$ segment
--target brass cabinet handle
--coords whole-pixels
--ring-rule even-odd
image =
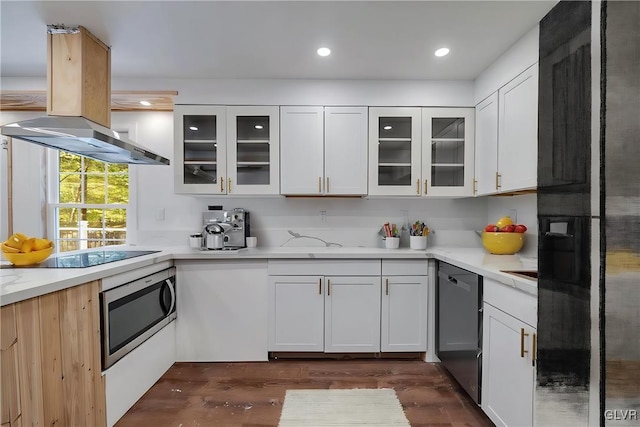
[[[501,176],[502,175],[498,173],[500,172],[496,172],[495,177],[495,189],[497,190],[499,189],[501,185],[499,183],[499,179]]]
[[[386,295],[389,295],[389,280],[387,277],[386,282]]]
[[[318,177],[318,192],[321,193],[322,191],[322,177]]]
[[[231,182],[232,182],[231,178],[228,178],[228,193],[231,193],[232,189]]]
[[[329,185],[329,177],[326,177],[326,193],[329,193],[330,192]]]
[[[529,334],[527,333],[525,333],[524,328],[521,328],[520,335],[521,335],[520,340],[520,354],[521,358],[524,358],[524,354],[529,352],[526,350],[525,349],[525,337],[529,336]]]
[[[319,282],[319,294],[322,295],[322,280],[320,277]]]
[[[532,344],[532,366],[535,366],[536,362],[537,342],[537,334],[535,333],[533,333]]]
[[[427,187],[428,181],[429,180],[425,179],[424,184],[424,194],[427,195],[428,189],[428,185]]]
[[[331,280],[327,279],[327,295],[330,296],[330,281]]]
[[[221,175],[220,180],[220,192],[223,193],[224,191],[224,179]]]
[[[475,178],[473,181],[473,190],[472,190],[474,195],[478,194],[477,193],[477,181]]]
[[[417,195],[420,195],[420,180],[418,179],[416,184],[417,186]]]

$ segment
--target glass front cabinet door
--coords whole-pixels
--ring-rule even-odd
[[[266,194],[279,194],[279,106],[235,106],[227,108],[227,194],[255,195]]]
[[[456,197],[473,195],[474,163],[474,110],[470,108],[422,108],[422,195],[427,196],[445,196]]]
[[[406,107],[370,107],[369,115],[369,195],[398,196],[419,196],[421,192],[421,166],[420,162],[421,138],[421,108]]]
[[[199,105],[180,105],[175,107],[175,193],[196,194],[239,194],[246,195],[279,194],[279,130],[278,107],[266,106],[237,106],[231,107]]]
[[[226,174],[226,130],[225,107],[214,106],[176,105],[174,111],[175,122],[174,161],[175,193],[202,194],[226,194],[225,178]]]

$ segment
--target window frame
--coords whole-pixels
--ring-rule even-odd
[[[111,248],[115,248],[137,244],[137,204],[138,172],[137,165],[131,164],[128,165],[129,188],[129,203],[125,205],[121,204],[81,204],[59,203],[59,150],[51,149],[47,149],[47,170],[46,175],[47,189],[46,202],[47,234],[49,239],[57,242],[59,233],[55,210],[61,208],[116,209],[126,209],[126,239],[124,244],[120,245],[110,245]],[[112,129],[118,132],[124,133],[128,133],[128,139],[136,140],[137,127],[135,122],[124,122],[120,123],[112,124]],[[54,251],[59,252],[59,244]]]

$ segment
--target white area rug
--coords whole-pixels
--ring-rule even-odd
[[[301,427],[306,426],[321,427],[326,426],[339,427],[359,426],[410,427],[394,389],[322,389],[320,390],[287,390],[279,424],[279,427]]]

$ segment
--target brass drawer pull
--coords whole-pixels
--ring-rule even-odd
[[[417,195],[420,195],[420,180],[418,179],[416,184],[417,186]]]
[[[387,277],[386,282],[386,295],[389,295],[389,280]]]
[[[322,191],[322,178],[320,177],[318,177],[318,192],[321,193]]]
[[[330,189],[329,184],[329,177],[327,177],[326,180],[326,193],[329,193],[330,192],[329,187]]]
[[[425,179],[424,184],[424,195],[427,195],[428,191],[428,181],[429,180]]]
[[[221,175],[220,180],[220,192],[223,193],[224,191],[224,179]]]
[[[521,358],[524,358],[525,353],[529,353],[527,352],[529,351],[525,350],[525,337],[527,337],[530,335],[527,333],[525,333],[524,328],[521,328],[520,335],[520,354]]]
[[[228,193],[231,193],[232,190],[230,189],[232,189],[231,182],[232,181],[231,178],[228,178]]]

